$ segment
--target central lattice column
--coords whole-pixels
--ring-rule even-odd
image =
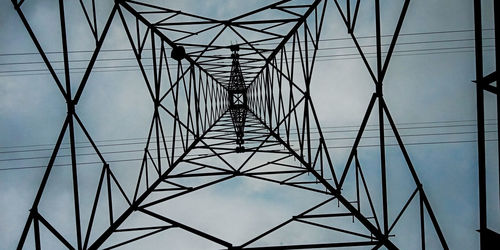
[[[245,150],[243,137],[247,112],[248,109],[247,104],[246,87],[244,78],[241,69],[239,61],[239,55],[238,53],[239,49],[239,45],[234,45],[230,47],[232,52],[231,56],[232,60],[232,64],[229,85],[228,84],[229,100],[229,110],[232,119],[235,132],[237,137],[236,142],[237,145],[236,150],[238,152],[242,152]]]

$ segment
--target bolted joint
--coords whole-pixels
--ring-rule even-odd
[[[245,147],[243,146],[239,146],[235,148],[237,154],[238,153],[244,153],[245,151]]]
[[[307,88],[304,93],[304,97],[307,99],[310,99],[311,98],[309,88]]]
[[[75,113],[75,106],[73,102],[74,101],[70,101],[68,102],[67,103],[67,114],[70,115],[74,115]]]
[[[153,102],[155,109],[157,109],[161,104],[160,100],[154,99]]]
[[[235,170],[234,172],[233,170],[233,176],[241,176],[242,174],[239,170]]]
[[[376,83],[376,93],[378,97],[382,97],[383,96],[383,92],[382,83],[380,82],[378,83]]]
[[[38,208],[36,207],[32,207],[34,208],[29,209],[30,214],[34,217],[38,216],[39,212],[38,214]]]
[[[232,52],[240,51],[239,50],[239,45],[235,44],[237,45],[232,45],[229,47]]]
[[[416,186],[418,187],[416,188],[420,191],[418,192],[423,192],[423,184],[419,182]]]

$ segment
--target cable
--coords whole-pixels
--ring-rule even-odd
[[[464,132],[455,132],[433,133],[415,134],[411,134],[401,135],[401,137],[421,137],[434,136],[451,135],[455,135],[476,134],[476,131],[466,131]],[[0,159],[0,162],[12,161],[29,160],[42,159],[46,159],[50,157],[46,156],[35,156],[33,157],[28,157],[10,158]],[[103,152],[99,152],[103,155],[111,154],[128,153],[143,152],[145,149],[134,149],[132,150],[109,151]],[[324,141],[349,140],[353,140],[357,137],[334,137],[332,138],[325,138]],[[92,153],[78,153],[77,156],[83,156],[98,155],[94,152]],[[379,138],[379,136],[363,136],[362,139],[374,139]],[[58,158],[66,158],[72,156],[67,154],[68,155],[58,155]],[[386,135],[385,138],[395,138],[395,135]],[[494,133],[498,131],[485,131],[485,133]],[[143,141],[134,144],[143,144],[147,142]],[[292,139],[294,140],[288,140],[291,142],[295,142],[299,139]],[[183,147],[173,147],[176,149],[183,149]],[[157,151],[153,147],[150,151]],[[149,143],[156,143],[156,141],[152,141]],[[53,150],[51,149],[43,150],[44,151]],[[29,151],[21,151],[24,152],[31,152]],[[85,148],[92,148],[89,146]],[[171,142],[170,140],[165,142]],[[68,147],[64,149],[69,149]],[[16,152],[19,153],[20,151]]]
[[[469,53],[473,53],[476,51],[472,50],[468,50],[470,51],[448,51],[440,52],[420,53],[398,54],[394,54],[391,56],[395,57],[410,56],[416,55],[414,56],[427,55],[431,55],[450,54],[458,54]],[[354,57],[346,57],[329,59],[325,59],[315,60],[318,62],[332,61],[343,60],[362,60],[361,56],[358,56]],[[366,56],[365,58],[369,59],[376,58],[376,56]],[[491,49],[487,49],[489,50],[483,50],[486,51],[495,51]]]
[[[461,51],[439,52],[423,53],[401,54],[394,54],[391,56],[395,57],[415,55],[415,56],[424,55],[428,55],[451,54],[474,53],[472,49],[471,51]],[[0,77],[5,77],[26,76],[32,76],[49,75],[52,73],[46,72],[41,73],[34,73],[10,74],[0,75]],[[122,72],[136,72],[141,70],[137,68],[132,69],[126,69],[120,70],[116,69],[112,70],[93,70],[92,73],[99,73]],[[340,60],[362,60],[361,55],[356,57],[347,57],[327,59],[319,59],[315,61],[317,62],[335,61]],[[86,73],[83,71],[70,71],[71,73],[75,74],[82,73]],[[366,56],[367,59],[376,58],[375,56]],[[151,69],[151,67],[143,67],[146,69]],[[486,51],[495,51],[493,50],[483,50]]]
[[[448,51],[444,52],[441,50],[473,49],[473,46],[449,47],[435,48],[419,49],[398,51],[394,51],[395,55],[402,53],[416,52],[437,51],[441,51],[436,53],[420,53],[424,55],[436,54],[441,53],[455,53],[455,51],[449,52]],[[437,40],[425,41],[403,42],[398,43],[398,45],[410,45],[434,43],[470,41],[475,39],[467,38],[460,39],[453,39]],[[44,74],[48,74],[45,69],[26,69],[24,70],[12,70],[0,71],[1,76],[38,75],[36,74],[11,74],[14,73],[20,73],[44,71]],[[95,71],[93,72],[111,72],[119,68],[125,68],[134,67],[134,70],[116,70],[119,71],[137,71],[136,65],[121,65],[115,66],[94,67]],[[328,59],[320,59],[317,61],[324,61],[341,60],[339,59],[330,59],[335,57],[356,56],[355,58],[359,58],[360,55],[358,53],[354,54],[319,55],[317,58],[330,58]],[[0,64],[4,66],[30,64],[42,64],[45,62],[35,61],[28,62],[13,62]],[[98,59],[95,61],[126,61],[135,60],[137,59],[132,57],[130,58],[108,58]],[[320,48],[317,50],[353,49],[357,47],[352,46],[341,46],[339,47],[334,47]],[[77,72],[74,70],[86,70],[86,68],[71,68],[70,70],[74,73],[82,73],[85,71]],[[70,62],[87,62],[87,60],[70,60]],[[127,49],[115,49],[113,50],[105,50],[108,51],[127,51]],[[372,45],[363,45],[360,47],[372,47],[376,45],[370,44]],[[429,33],[433,34],[443,32],[424,32],[425,34]],[[76,53],[87,52],[89,51],[72,51]],[[65,61],[54,61],[51,63],[61,63]],[[458,53],[471,52],[469,51],[456,51]],[[422,35],[422,33],[412,33],[412,35]],[[105,71],[107,70],[97,71],[100,69],[114,69]],[[149,70],[153,65],[146,65]],[[419,53],[407,54],[410,55],[419,55]],[[65,69],[54,69],[57,71],[62,71]],[[381,46],[387,46],[390,44],[384,44]],[[355,59],[353,58],[341,58],[344,59]],[[494,46],[483,46],[487,48]],[[485,38],[491,40],[495,38]],[[367,54],[376,54],[374,53],[364,53]],[[458,31],[449,31],[452,33]],[[50,52],[54,54],[59,52]],[[150,58],[142,58],[145,59],[152,59]],[[471,30],[466,30],[467,32]]]
[[[425,129],[443,128],[462,127],[467,127],[476,126],[475,122],[474,124],[465,124],[443,125],[417,126],[402,127],[398,127],[398,130]],[[395,124],[398,126],[407,125],[441,124],[441,123],[445,124],[454,123],[474,121],[475,120],[454,120],[450,121],[441,121],[419,122],[409,122]],[[143,137],[139,138],[128,138],[114,139],[100,140],[94,141],[95,143],[104,142],[118,142],[136,140],[144,140],[148,139]],[[9,151],[0,151],[0,154],[13,153],[19,153],[52,150],[52,148],[45,148],[43,149],[15,150]],[[22,148],[42,146],[56,146],[53,144],[40,144],[36,145],[22,145],[2,146],[1,148],[7,149],[14,148]],[[118,146],[142,144],[145,142],[139,142],[120,143],[106,144],[102,144],[96,146],[100,147]],[[358,132],[357,128],[352,130],[324,130],[322,134],[337,133],[354,132]],[[321,128],[323,129],[356,128],[360,126],[354,125],[344,125],[342,126],[325,126]],[[376,124],[368,124],[364,131],[378,131],[378,128],[370,129],[369,127],[379,126]],[[492,126],[496,125],[496,123],[485,123],[485,126]],[[89,148],[93,146],[78,146],[75,148]],[[387,124],[383,130],[392,130]],[[89,142],[77,142],[77,144],[85,144],[89,145]],[[312,129],[312,133],[318,133],[316,129]],[[62,147],[59,149],[69,149],[69,147]],[[486,119],[486,121],[492,121],[496,119]],[[167,136],[164,138],[172,138],[171,136]],[[66,146],[70,143],[65,143]],[[168,143],[172,141],[167,140]],[[292,131],[292,134],[296,133]],[[494,132],[493,130],[488,132]]]
[[[462,30],[458,30],[440,31],[420,32],[408,33],[400,33],[399,36],[406,36],[427,35],[444,34],[459,33],[474,32],[474,30],[472,29],[466,29]],[[352,38],[350,37],[346,37],[344,38],[333,38],[321,39],[318,41],[335,41],[348,40],[352,40]],[[375,37],[377,36],[374,35],[370,36],[362,36],[356,37],[356,39],[360,39],[377,38]],[[484,28],[486,29],[481,29],[484,31],[494,31],[494,28]],[[280,44],[278,43],[262,43],[258,45],[265,45]],[[388,34],[384,35],[381,35],[381,37],[391,37],[394,35],[392,34]]]
[[[426,142],[404,143],[405,146],[428,145],[446,144],[469,143],[477,142],[477,140],[459,140],[455,141],[442,141]],[[8,168],[0,168],[0,171],[19,170],[26,169],[30,169],[45,168],[48,166],[42,165],[38,165],[36,166],[10,167]],[[113,160],[105,161],[108,163],[124,162],[137,161],[142,161],[144,158],[137,158],[135,159],[129,159]],[[329,149],[348,149],[353,147],[350,144],[345,146],[333,146],[327,148]],[[99,161],[97,162],[78,162],[77,165],[104,164]],[[379,147],[379,144],[375,144],[365,145],[362,144],[357,147]],[[67,166],[71,166],[71,164],[52,164],[56,167]],[[386,147],[392,147],[399,146],[399,144],[385,144]],[[497,139],[486,139],[487,142],[493,141],[497,141]],[[192,155],[195,156],[206,156],[207,154]],[[164,156],[160,158],[165,158]]]
[[[438,48],[420,49],[408,50],[394,51],[393,56],[423,55],[429,55],[449,53],[457,53],[474,52],[472,51],[441,51],[444,50],[473,49],[473,46],[466,47],[456,47]],[[42,75],[51,74],[45,69],[26,69],[24,70],[10,70],[0,71],[1,77],[14,76],[37,75]],[[104,72],[127,71],[138,71],[140,70],[137,65],[122,65],[118,66],[94,66],[92,72]],[[340,60],[347,59],[361,59],[360,55],[356,53],[352,53],[348,54],[343,54],[325,55],[323,56],[319,55],[315,58],[329,58],[316,60],[319,61],[328,61],[335,60],[331,58],[343,57],[336,60]],[[77,70],[84,70],[88,69],[84,67],[74,68],[70,68],[71,73],[83,73],[86,71],[74,71]],[[422,53],[418,53],[406,54],[402,55],[399,53],[420,52],[426,52],[428,51],[440,51],[438,52]],[[142,65],[146,69],[152,69],[153,65]],[[365,52],[364,55],[369,55],[376,54],[375,52]],[[23,74],[27,72],[42,72],[44,73],[28,74]],[[134,68],[129,70],[114,70],[121,68]],[[95,69],[112,69],[110,70],[106,70],[98,71],[94,70]],[[56,71],[65,71],[62,67],[61,69],[53,69]],[[353,58],[343,58],[350,56],[357,56]],[[8,74],[10,73],[24,73],[22,74]],[[493,47],[495,46],[484,46],[486,48]],[[169,67],[170,70],[175,68]],[[387,52],[383,52],[384,55]]]
[[[425,32],[404,33],[400,33],[399,36],[407,36],[426,35],[445,34],[474,32],[474,29],[463,29],[461,30],[435,31]],[[38,55],[38,52],[17,52],[15,53],[0,53],[0,56],[8,56],[29,55]],[[114,52],[133,51],[129,48],[124,48],[122,49],[101,49],[102,52]],[[346,40],[350,40],[353,38],[347,37],[343,38],[328,38],[318,40],[320,41],[333,41]],[[71,50],[67,53],[93,53],[93,50]],[[274,45],[281,44],[278,42],[271,43],[254,43],[254,45]],[[62,51],[49,51],[44,54],[62,54]],[[357,39],[375,38],[377,36],[358,36]],[[381,35],[381,37],[392,37],[392,34],[387,34],[385,35]],[[486,28],[482,31],[493,31],[493,28]],[[152,50],[146,48],[142,50]]]
[[[406,134],[400,135],[403,137],[429,136],[452,135],[456,135],[473,134],[477,131],[461,131],[459,132],[450,132],[428,133]],[[52,150],[51,148],[45,148],[43,149],[32,149],[24,150],[4,151],[0,153],[19,153],[47,151]],[[138,142],[96,145],[99,147],[117,146],[132,145],[143,145],[147,141],[142,141]],[[49,157],[22,157],[20,158],[14,158],[0,159],[0,162],[5,161],[27,160],[30,159],[44,159]],[[432,128],[444,128],[463,126],[471,126],[463,124],[461,125],[434,126],[420,127],[411,127],[411,129]],[[120,153],[139,152],[144,150],[142,149],[138,150],[124,150],[120,151],[100,152],[103,154],[113,154]],[[324,139],[328,141],[337,140],[351,140],[356,138],[354,137],[327,137]],[[104,140],[107,141],[115,141],[138,140],[144,140],[148,138],[125,138],[127,139],[122,139]],[[364,139],[369,139],[378,138],[378,136],[363,136]],[[22,146],[12,146],[16,148],[23,147],[33,147],[33,145],[26,145]],[[78,149],[83,148],[92,148],[92,146],[77,146]],[[87,154],[89,153],[78,154],[80,156],[91,155],[95,155],[95,153]],[[492,133],[497,132],[493,130],[491,131],[484,131],[487,133]],[[387,138],[393,138],[396,136],[388,135]],[[61,150],[68,149],[70,147],[62,147]],[[71,155],[62,155],[61,157],[68,157]],[[370,129],[373,131],[377,131],[379,129]],[[352,133],[358,130],[350,130]],[[311,132],[315,135],[319,132]],[[156,143],[156,141],[150,141],[150,143]],[[346,126],[339,126],[336,128],[343,127],[348,127]],[[173,142],[170,140],[166,140],[166,142]],[[495,124],[485,124],[488,125],[497,125]],[[176,147],[176,149],[183,148],[181,147]],[[370,131],[368,128],[364,131]],[[297,140],[289,140],[292,141],[299,141]],[[404,129],[403,127],[398,129]],[[332,132],[338,132],[337,130]],[[451,122],[456,122],[454,121],[448,121]],[[85,144],[89,144],[88,142]]]
[[[403,45],[414,45],[423,44],[444,43],[455,42],[470,41],[474,41],[473,37],[466,39],[456,39],[434,40],[429,41],[407,42],[401,42],[397,43],[398,46]],[[18,62],[0,63],[0,66],[23,65],[36,64],[46,64],[42,61],[29,61],[27,62]],[[100,58],[96,59],[96,62],[105,61],[125,61],[134,60],[132,61],[138,60],[134,57],[127,58]],[[340,46],[336,47],[317,48],[318,51],[328,50],[347,49],[355,49],[358,47],[352,46]],[[74,59],[69,61],[70,63],[87,62],[89,60],[81,59]],[[369,47],[376,47],[376,44],[370,44],[368,45],[361,45],[360,47],[364,48]],[[51,63],[64,63],[63,59],[56,61],[51,61]],[[144,57],[140,59],[146,60],[151,59],[151,57]],[[496,38],[483,38],[483,40],[493,40]],[[391,44],[381,44],[381,46],[388,46]],[[312,47],[309,51],[315,51]],[[300,50],[296,49],[295,51],[297,52]],[[119,51],[125,51],[123,50],[116,50]],[[289,50],[288,53],[292,53]]]

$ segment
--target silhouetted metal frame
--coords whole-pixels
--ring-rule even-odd
[[[363,52],[358,44],[349,20],[346,19],[341,8],[336,0],[335,3],[343,17],[349,32],[368,70],[374,81],[376,88],[374,95],[373,95],[359,131],[338,187],[342,187],[344,181],[351,164],[352,159],[357,153],[357,146],[361,138],[365,126],[373,108],[375,102],[378,98],[379,103],[378,107],[379,111],[379,127],[382,181],[383,203],[383,233],[377,233],[377,229],[369,222],[353,207],[348,204],[347,200],[341,201],[345,207],[349,209],[377,238],[382,243],[389,238],[389,227],[387,211],[386,179],[385,160],[384,123],[384,115],[388,119],[413,178],[421,197],[421,201],[430,216],[432,224],[438,236],[443,248],[448,249],[447,244],[433,212],[411,161],[384,100],[382,90],[382,83],[385,75],[401,29],[410,1],[405,1],[385,60],[382,65],[382,56],[380,38],[380,14],[379,1],[375,0],[375,7],[376,34],[377,46],[377,70],[375,75]],[[263,119],[263,124],[269,123],[271,132],[276,129],[272,125],[272,98],[266,97],[256,100],[254,96],[263,97],[267,91],[267,85],[271,84],[266,74],[261,81],[263,86],[256,88],[251,88],[252,93],[250,98],[253,102],[252,110],[256,110],[256,116]],[[300,154],[294,155],[298,158],[304,157],[304,150],[308,150],[306,158],[311,160],[310,147],[305,145],[310,145],[309,127],[308,122],[302,127],[303,135],[302,142],[300,146]],[[308,119],[308,104],[314,109],[312,103],[309,97],[308,83],[306,79],[306,90],[302,92],[306,105],[304,115],[304,121]],[[327,181],[324,181],[325,186],[330,189],[332,193],[340,195],[329,185]],[[301,98],[289,112],[294,112],[295,108],[302,100]],[[422,231],[422,247],[425,247],[424,233]],[[304,159],[302,162],[306,166],[311,163]],[[322,182],[323,176],[319,175],[315,176]],[[306,53],[305,60],[301,57],[302,62],[308,62]],[[309,171],[314,171],[313,167],[308,167]],[[279,71],[278,66],[273,66],[275,70]],[[318,123],[316,115],[314,114],[315,122]],[[321,131],[318,126],[320,136],[322,139]],[[290,143],[283,141],[284,145]],[[278,133],[273,136],[279,137]],[[286,73],[280,72],[281,74],[286,75]],[[274,124],[277,127],[281,124]],[[305,70],[310,70],[307,66]],[[267,72],[271,69],[266,68]],[[292,55],[292,64],[294,59]],[[389,245],[388,248],[394,247]],[[305,74],[307,79],[307,71]]]
[[[45,53],[37,39],[21,9],[24,0],[19,2],[12,0],[14,7],[21,19],[44,62],[65,99],[67,104],[67,116],[65,120],[50,159],[31,209],[17,248],[22,249],[26,239],[31,223],[34,223],[35,232],[36,249],[40,249],[39,222],[41,222],[62,242],[67,246],[69,244],[38,212],[38,205],[40,201],[53,165],[63,139],[69,128],[70,140],[70,145],[72,161],[73,191],[74,205],[77,229],[77,242],[79,250],[82,247],[79,206],[76,167],[75,140],[74,139],[74,120],[76,116],[74,107],[78,102],[80,95],[84,88],[99,52],[101,48],[115,13],[117,7],[114,7],[110,15],[100,36],[95,32],[96,42],[96,46],[83,77],[78,90],[74,98],[71,93],[66,32],[63,0],[59,0],[59,5],[61,25],[61,38],[63,46],[65,85],[64,87],[55,72]]]
[[[109,28],[119,6],[114,6],[103,30],[96,43],[96,48],[92,55],[87,68],[74,98],[72,96],[70,88],[70,76],[68,60],[68,52],[66,38],[66,32],[63,0],[59,4],[61,27],[61,38],[63,45],[63,52],[65,72],[65,89],[60,82],[29,24],[21,10],[21,6],[22,2],[18,3],[13,1],[14,6],[34,43],[52,75],[61,92],[66,100],[68,113],[55,146],[46,171],[36,197],[33,203],[31,211],[18,245],[18,249],[22,248],[25,242],[31,223],[34,225],[35,243],[36,249],[40,249],[39,222],[45,225],[47,229],[53,233],[61,242],[69,248],[73,248],[63,236],[47,221],[38,212],[38,206],[43,192],[64,136],[69,128],[71,157],[73,191],[78,249],[86,248],[89,239],[89,235],[92,228],[92,223],[96,210],[98,195],[103,184],[104,175],[106,175],[108,187],[108,192],[109,212],[110,222],[114,222],[113,218],[111,198],[110,183],[111,178],[115,182],[125,198],[127,198],[117,180],[80,119],[75,112],[75,107],[82,93]],[[73,119],[75,119],[103,163],[102,170],[87,232],[84,243],[82,239],[82,229],[80,223],[80,208],[78,194],[78,178],[76,174],[76,157]],[[224,103],[225,97],[221,92],[204,93],[206,99],[208,94],[209,99],[219,100],[220,105],[216,105],[216,110],[206,110],[204,111],[213,114],[223,114]],[[155,105],[155,113],[152,124],[156,124],[157,140],[157,146],[160,141],[158,137],[158,107],[159,105]],[[218,121],[211,116],[205,116],[205,122],[203,127],[207,127],[207,120],[212,124]],[[155,104],[159,104],[159,91],[156,91],[154,97]],[[94,19],[93,30],[93,35],[97,38],[96,23]],[[160,89],[155,81],[156,90]],[[197,145],[196,139],[191,146]],[[147,83],[150,91],[151,89],[149,83]],[[200,131],[198,128],[197,132],[198,136]],[[127,199],[130,205],[132,203]],[[189,152],[188,148],[185,153]],[[151,132],[149,138],[151,140]]]
[[[496,1],[492,1],[494,9],[493,14],[495,42],[495,55],[494,59],[495,65],[495,71],[485,75],[483,66],[484,62],[483,52],[482,35],[483,30],[482,17],[481,0],[474,0],[474,24],[475,46],[475,53],[476,79],[473,81],[476,85],[477,130],[478,164],[479,223],[480,243],[480,249],[484,250],[489,249],[500,244],[500,234],[488,228],[488,211],[487,204],[488,190],[486,180],[486,174],[487,170],[486,157],[487,157],[485,140],[486,136],[485,127],[485,109],[484,102],[485,90],[495,95],[496,100],[497,120],[497,132],[500,128],[500,100],[498,97],[498,64],[500,61],[500,54],[498,50],[500,46],[498,38],[500,26],[500,4]],[[500,134],[497,134],[497,150],[498,170],[500,171]],[[500,185],[500,172],[497,185]],[[500,207],[500,195],[497,203]],[[496,86],[491,85],[496,81]]]
[[[439,238],[441,245],[444,249],[448,249],[446,241],[442,232],[419,179],[396,126],[385,103],[383,95],[383,80],[386,74],[390,60],[398,39],[406,13],[410,4],[410,0],[405,0],[386,56],[384,62],[382,58],[380,23],[380,4],[379,0],[375,0],[375,4],[376,48],[377,52],[376,57],[376,74],[375,74],[358,42],[354,33],[354,27],[356,20],[357,10],[361,1],[357,1],[354,19],[347,18],[340,6],[337,0],[333,0],[342,16],[347,29],[368,71],[374,82],[376,90],[371,99],[349,157],[340,180],[340,186],[342,186],[350,166],[352,160],[357,154],[357,148],[369,118],[375,102],[378,98],[379,129],[381,164],[382,189],[383,195],[383,217],[384,236],[389,237],[389,226],[387,214],[387,206],[385,157],[384,124],[384,115],[388,120],[392,130],[396,138],[415,183],[419,191],[421,201],[427,210],[434,228]],[[422,248],[425,248],[424,234],[422,229]],[[423,220],[421,217],[421,227],[423,230]]]
[[[169,39],[162,33],[151,23],[124,1],[117,1],[127,12],[131,14],[140,22],[147,27],[150,32],[151,39],[154,76],[154,87],[149,81],[141,61],[141,56],[142,51],[134,46],[134,41],[129,31],[124,17],[121,8],[117,9],[130,42],[133,47],[138,62],[154,103],[155,108],[153,121],[151,125],[147,144],[149,144],[152,135],[153,123],[157,134],[156,135],[157,167],[159,176],[151,185],[147,184],[147,190],[138,196],[138,192],[141,176],[139,177],[134,198],[129,208],[122,213],[104,232],[88,249],[98,249],[118,228],[134,211],[139,211],[169,223],[174,227],[180,228],[197,235],[225,246],[231,245],[229,243],[183,224],[160,215],[146,209],[148,207],[175,197],[195,191],[215,184],[233,177],[232,173],[226,173],[226,177],[219,179],[208,184],[189,189],[184,192],[177,195],[168,197],[144,204],[144,200],[165,180],[169,177],[169,175],[184,159],[198,144],[203,143],[203,138],[210,130],[223,116],[227,111],[222,112],[227,106],[226,102],[227,96],[220,93],[209,97],[218,99],[221,104],[220,109],[209,111],[214,114],[220,114],[217,119],[213,119],[210,126],[200,133],[199,128],[199,119],[197,121],[197,131],[190,131],[194,139],[186,148],[189,133],[185,134],[186,141],[181,139],[184,150],[180,156],[174,161],[175,137],[176,126],[182,126],[189,130],[189,119],[184,125],[177,114],[178,96],[178,87],[175,96],[175,109],[174,114],[170,113],[168,109],[161,104],[161,102],[173,88],[179,86],[181,81],[184,81],[184,76],[191,72],[196,68],[206,73],[188,54],[185,58],[191,65],[186,71],[182,70],[182,65],[180,61],[178,63],[178,78],[164,96],[160,96],[160,85],[158,73],[164,65],[161,65],[162,59],[166,60],[165,49],[163,45],[165,43],[174,48],[178,45]],[[163,135],[163,128],[160,121],[159,112],[160,108],[170,114],[175,121],[174,126],[174,136],[171,155],[172,157],[170,165],[164,172],[161,169],[160,142],[166,145],[164,137],[160,137],[160,131]],[[162,42],[160,50],[160,65],[156,65],[156,52],[155,37],[158,37]],[[147,160],[147,158],[153,159],[146,148],[141,169],[141,175]],[[199,104],[199,96],[194,96],[195,102]],[[201,93],[201,88],[197,90]],[[165,145],[163,149],[168,149]],[[200,116],[196,114],[197,118]]]
[[[70,87],[70,76],[63,0],[59,0],[65,75],[65,86],[60,81],[21,10],[22,1],[11,0],[61,93],[66,100],[68,114],[63,125],[17,248],[22,249],[32,222],[33,223],[36,249],[41,249],[39,230],[40,222],[63,244],[70,249],[75,249],[38,211],[38,205],[63,139],[68,129],[70,140],[73,193],[76,225],[77,249],[98,249],[112,233],[126,230],[118,228],[132,212],[137,211],[164,221],[170,225],[158,227],[145,227],[131,230],[156,229],[151,232],[114,245],[109,248],[117,247],[172,228],[179,228],[231,249],[255,249],[248,245],[293,221],[364,237],[371,240],[353,242],[295,245],[285,246],[291,249],[359,246],[372,245],[376,249],[383,245],[389,249],[399,249],[389,240],[390,232],[413,199],[419,194],[422,243],[422,249],[425,245],[423,215],[427,211],[444,249],[448,249],[446,242],[394,122],[383,97],[382,85],[410,0],[405,1],[385,60],[382,65],[379,0],[375,0],[375,11],[377,51],[377,69],[374,73],[354,35],[360,0],[357,1],[351,17],[351,3],[347,0],[347,16],[342,10],[337,0],[333,0],[346,25],[347,29],[375,84],[376,90],[372,96],[346,165],[339,180],[336,176],[310,95],[311,78],[327,1],[317,0],[310,4],[305,14],[296,19],[272,21],[280,24],[291,20],[297,23],[285,36],[271,34],[283,39],[267,58],[253,45],[256,41],[248,41],[232,26],[263,23],[259,21],[235,21],[267,9],[276,8],[288,1],[280,1],[228,20],[224,29],[208,44],[202,47],[202,53],[193,60],[188,53],[184,59],[191,65],[184,71],[179,61],[177,68],[177,79],[170,81],[170,89],[162,97],[160,90],[162,60],[167,60],[164,43],[173,48],[182,44],[171,40],[160,31],[156,25],[150,22],[127,3],[134,1],[117,0],[99,37],[93,1],[93,21],[84,8],[85,16],[97,44],[73,99]],[[135,193],[132,200],[128,199],[106,161],[75,111],[106,35],[117,11],[122,21],[154,105],[154,112]],[[269,230],[240,246],[233,246],[228,242],[146,209],[155,204],[213,185],[240,175],[332,195],[329,199]],[[219,90],[208,93],[201,89],[201,72],[205,73],[207,78],[212,76],[201,64],[210,65],[201,60],[203,53],[213,49],[212,44],[225,28],[233,30],[253,51],[248,54],[259,54],[266,62],[250,83],[247,93],[249,100],[249,115],[246,126],[263,126],[267,132],[259,135],[258,131],[250,129],[248,134],[257,136],[246,139],[262,141],[256,148],[244,149],[252,153],[249,159],[257,152],[266,152],[266,143],[273,139],[276,143],[270,145],[281,145],[286,148],[285,156],[277,160],[294,156],[306,169],[277,172],[262,172],[240,171],[248,161],[236,169],[223,160],[224,153],[219,152],[227,142],[212,144],[206,142],[208,132],[216,130],[216,126],[234,127],[234,123],[227,119],[227,93]],[[374,211],[375,225],[359,211],[359,190],[364,187],[372,212],[374,208],[358,158],[357,148],[370,115],[378,99],[382,187],[383,193],[383,218],[382,229]],[[409,198],[393,223],[389,226],[387,212],[384,125],[384,117],[387,118],[417,187]],[[82,235],[80,220],[77,167],[74,132],[74,120],[79,125],[103,164],[86,235]],[[306,213],[335,199],[343,204],[350,212],[345,214],[330,214],[325,216],[355,216],[373,235],[368,236],[303,220],[312,216]],[[187,75],[191,81],[195,76],[195,67],[200,74],[199,89],[194,91],[196,129],[190,129],[190,120],[183,122],[177,114],[178,87]],[[168,182],[168,178],[186,178],[194,176],[209,176],[220,175],[220,179],[194,187],[177,186],[183,192],[144,204],[145,200],[163,180]],[[141,59],[144,45],[140,41],[147,41],[147,35],[138,38],[136,47],[123,16],[122,8],[135,17],[139,30],[139,22],[146,26],[150,35],[152,50],[154,79],[152,83],[147,76]],[[103,188],[107,188],[110,226],[95,242],[89,242],[99,194]],[[302,96],[295,100],[292,94],[287,111],[283,106],[278,108],[278,117],[273,117],[273,109],[276,98],[272,90],[274,72],[287,79],[291,88],[296,88]],[[280,54],[287,62],[285,46],[290,41],[293,49],[291,63],[294,64],[295,47],[300,51],[301,68],[306,79],[306,90],[301,90],[293,81],[293,71],[284,72],[275,58]],[[214,169],[213,173],[190,173],[190,171],[175,175],[169,175],[179,163],[202,159],[216,157],[224,161],[232,171],[217,168],[208,164],[198,163],[201,168]],[[358,201],[356,207],[343,196],[340,191],[354,159]],[[128,202],[129,208],[115,219],[111,197],[111,181],[117,185],[121,194]],[[169,159],[160,113],[161,109],[174,119],[174,138]],[[299,149],[291,148],[290,139],[292,114],[297,117],[297,106],[305,105],[302,128],[295,120],[299,138]],[[143,171],[148,171],[147,163],[151,161],[159,176],[151,185],[146,178],[147,190],[140,195],[138,191]],[[291,180],[305,173],[310,173],[325,187],[326,191],[306,187]],[[317,8],[321,8],[320,2],[324,3],[319,25],[314,36],[308,26],[306,19],[314,12],[318,26]],[[320,134],[319,145],[316,155],[312,155],[310,123],[312,119]],[[186,129],[185,140],[181,133],[182,154],[174,160],[176,126]],[[323,160],[319,172],[313,167],[324,154],[333,179],[327,179],[323,173]],[[174,86],[177,86],[174,113],[160,103],[170,93],[174,96]],[[200,111],[199,106],[201,96],[216,101],[215,109]],[[214,155],[186,158],[193,149],[201,147],[209,149]],[[294,177],[280,182],[263,176],[280,173],[297,173]],[[162,170],[160,153],[163,144],[169,168]],[[155,131],[156,162],[148,149]],[[199,17],[205,22],[220,26],[222,21]],[[160,39],[160,62],[157,66],[157,52],[156,38]],[[299,39],[298,30],[304,26],[304,42]],[[258,249],[282,249],[284,246],[265,246]],[[312,56],[308,47],[308,36],[314,46]],[[282,124],[286,127],[285,140],[279,129]],[[282,98],[281,82],[279,82],[278,103]],[[212,80],[226,90],[226,85],[213,78]],[[189,142],[189,133],[195,138]],[[253,168],[257,170],[270,163]],[[105,178],[108,187],[103,187]],[[291,12],[284,7],[283,12]],[[191,104],[191,94],[187,103]],[[277,154],[281,152],[268,151]],[[216,57],[209,60],[220,59]]]

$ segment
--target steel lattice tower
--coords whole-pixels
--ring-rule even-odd
[[[382,86],[411,0],[399,1],[401,9],[386,56],[381,55],[381,10],[379,0],[374,0],[374,17],[376,40],[376,63],[371,65],[357,39],[356,28],[361,1],[277,1],[266,6],[226,20],[218,20],[137,1],[115,0],[105,19],[97,18],[96,1],[80,1],[80,10],[85,16],[96,44],[82,78],[75,84],[70,72],[67,30],[68,1],[59,0],[60,36],[57,41],[62,43],[64,59],[64,78],[56,74],[53,67],[23,11],[29,1],[12,0],[14,6],[67,104],[67,114],[20,239],[18,249],[43,249],[48,237],[69,249],[109,249],[147,240],[157,234],[166,234],[174,229],[198,236],[222,249],[303,249],[349,247],[360,249],[408,249],[407,243],[424,250],[429,238],[435,238],[440,247],[448,249],[446,241],[384,98]],[[132,181],[118,178],[119,169],[106,157],[75,110],[85,89],[110,27],[114,22],[121,23],[151,98],[152,117],[142,158]],[[251,236],[244,243],[234,243],[171,218],[161,208],[162,204],[216,184],[239,177],[252,178],[321,195],[323,200],[280,224]],[[374,84],[374,90],[345,166],[334,168],[311,95],[314,67],[322,29],[326,26],[325,15],[341,15],[347,31],[362,58]],[[74,219],[74,232],[61,232],[61,222],[48,215],[59,211],[42,211],[39,205],[45,198],[50,177],[57,171],[54,167],[64,137],[69,138],[71,153],[71,177]],[[407,198],[397,200],[387,191],[396,188],[387,181],[385,137],[389,130],[396,138],[412,190]],[[375,110],[378,123],[380,161],[375,189],[368,176],[358,147],[368,122]],[[264,244],[259,241],[293,224],[331,231],[338,235],[323,242],[306,242],[294,244]],[[82,189],[75,133],[83,133],[100,162],[91,189]],[[396,228],[409,226],[402,217],[416,218],[414,233],[418,239],[418,245],[405,241],[404,235],[395,233]],[[240,43],[220,45],[220,41],[228,32],[240,39]],[[92,190],[92,202],[82,203],[80,197]],[[142,218],[140,226],[128,226],[129,218]],[[338,208],[325,211],[325,206]],[[299,164],[290,165],[291,158]],[[200,42],[201,35],[208,40]],[[234,156],[244,160],[233,161]]]

